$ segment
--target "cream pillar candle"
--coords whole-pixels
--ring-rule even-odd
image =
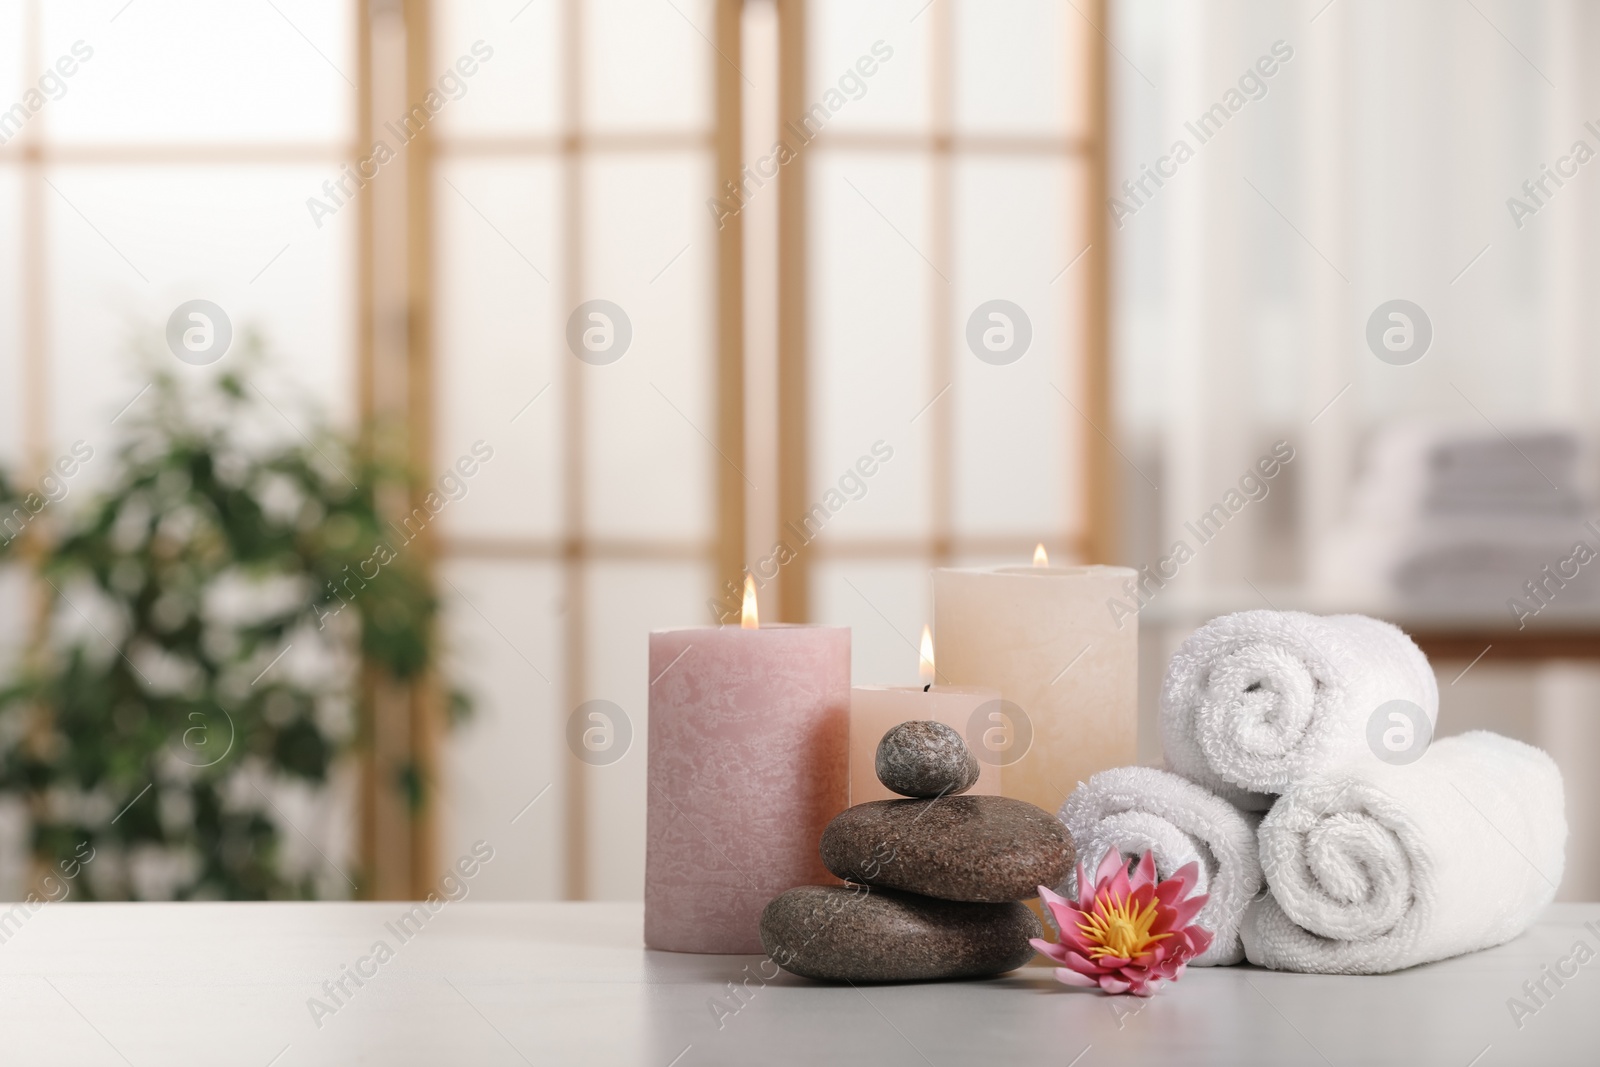
[[[915,687],[857,686],[851,690],[849,754],[850,784],[850,806],[873,800],[901,798],[879,782],[875,767],[876,750],[884,734],[895,725],[914,720],[934,720],[950,726],[964,737],[981,707],[998,702],[1001,695],[997,689],[936,684],[931,636],[924,626],[919,666],[923,684]],[[992,762],[980,760],[980,778],[968,792],[993,795],[1000,793],[1000,768]]]
[[[1040,564],[1041,548],[1034,565],[983,570],[941,569],[934,572],[934,629],[938,643],[941,675],[957,685],[984,685],[999,688],[1004,703],[989,713],[985,730],[966,734],[978,757],[999,765],[1002,793],[1055,813],[1076,784],[1103,769],[1134,764],[1137,756],[1137,618],[1115,620],[1107,602],[1124,595],[1123,584],[1137,576],[1132,569],[1107,566],[1052,567]]]
[[[760,953],[759,917],[766,903],[786,890],[803,884],[839,884],[821,862],[818,845],[827,823],[847,806],[850,661],[850,633],[846,627],[754,626],[754,590],[747,581],[745,625],[651,632],[644,938],[648,948],[707,953]]]

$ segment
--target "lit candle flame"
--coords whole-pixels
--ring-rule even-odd
[[[752,574],[747,574],[745,579],[741,615],[741,629],[758,629],[758,614],[756,589]]]
[[[926,624],[922,631],[919,663],[919,677],[925,687],[933,683],[935,675],[933,647],[930,628]]]
[[[1033,556],[1032,565],[1036,567],[1049,567],[1048,555],[1042,542],[1037,544]]]

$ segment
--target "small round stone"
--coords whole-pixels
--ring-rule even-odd
[[[928,798],[958,794],[970,789],[980,776],[979,764],[958,731],[942,723],[923,720],[901,723],[885,733],[876,750],[875,768],[878,779],[887,788],[906,797]]]

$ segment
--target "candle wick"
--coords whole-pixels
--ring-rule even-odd
[[[924,690],[925,694],[931,690],[931,683],[929,683],[924,686]]]

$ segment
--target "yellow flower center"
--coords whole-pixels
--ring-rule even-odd
[[[1095,945],[1090,950],[1090,959],[1097,959],[1108,956],[1133,960],[1150,951],[1156,942],[1172,936],[1171,932],[1156,934],[1149,932],[1156,918],[1157,903],[1153,900],[1141,908],[1135,908],[1127,898],[1119,899],[1107,892],[1096,898],[1094,910],[1086,913],[1078,928]]]

